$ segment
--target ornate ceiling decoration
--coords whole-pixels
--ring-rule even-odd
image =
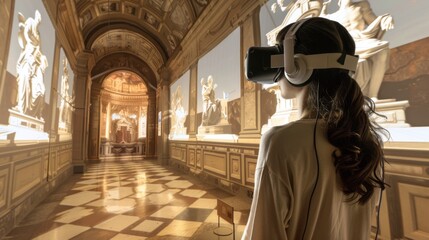
[[[129,53],[140,58],[149,65],[153,72],[157,73],[160,67],[164,65],[186,35],[203,11],[205,7],[209,4],[210,0],[73,0],[77,18],[77,24],[80,29],[84,43],[86,49],[91,50],[95,53],[96,61],[112,53],[122,52],[123,53]]]
[[[102,89],[107,90],[111,92],[123,94],[139,95],[143,95],[147,94],[147,88],[144,82],[137,74],[127,71],[117,71],[108,75],[104,81],[103,80]]]
[[[97,60],[98,60],[108,55],[119,52],[132,54],[138,57],[149,65],[154,72],[165,62],[159,51],[157,51],[156,46],[152,42],[147,39],[140,36],[136,33],[128,30],[123,30],[117,29],[105,33],[99,36],[94,42],[91,47],[91,50],[94,54]]]

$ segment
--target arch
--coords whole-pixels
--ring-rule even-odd
[[[143,61],[139,58],[129,53],[112,53],[114,54],[107,55],[98,61],[93,68],[91,72],[91,77],[93,84],[97,83],[101,86],[104,77],[113,72],[120,70],[127,70],[135,73],[142,78],[148,88],[149,93],[156,90],[158,83],[158,78],[157,74],[150,68],[148,64]]]
[[[89,124],[88,159],[93,160],[99,160],[101,155],[105,157],[116,156],[123,156],[128,154],[135,155],[152,155],[155,151],[155,124],[156,118],[154,109],[156,109],[156,97],[157,79],[155,74],[149,66],[139,58],[131,54],[119,53],[115,53],[107,56],[98,61],[91,72],[91,80],[92,80],[90,97],[91,105]],[[138,85],[133,88],[142,90],[137,92],[128,91],[131,87],[109,89],[102,86],[112,76],[120,78],[125,75],[129,77],[133,75],[132,80],[128,79],[119,79],[121,86],[129,82],[133,82]],[[118,125],[116,119],[111,122],[111,117],[114,112],[118,116],[122,116],[121,121]],[[112,127],[121,125],[122,130],[112,129]],[[109,134],[120,134],[121,137],[115,136],[113,137]],[[129,117],[131,115],[135,117],[134,119]],[[141,131],[143,125],[145,131]]]

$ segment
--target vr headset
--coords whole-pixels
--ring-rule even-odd
[[[284,74],[287,80],[294,86],[302,86],[306,85],[314,69],[322,69],[337,68],[355,71],[357,66],[358,56],[354,56],[341,53],[329,53],[309,55],[299,54],[294,54],[295,33],[305,22],[312,18],[308,18],[296,22],[287,32],[283,41],[284,53],[279,45],[268,47],[249,47],[245,61],[245,73],[248,80],[261,84],[271,84],[277,81],[284,67]]]

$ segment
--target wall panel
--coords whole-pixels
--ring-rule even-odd
[[[429,213],[429,208],[426,206],[429,206],[429,186],[422,186],[400,183],[398,185],[400,205],[401,207],[401,217],[403,221],[404,236],[411,239],[429,239],[429,223],[428,219]]]
[[[204,168],[206,170],[220,175],[225,178],[226,178],[227,174],[227,156],[226,152],[220,153],[222,152],[214,152],[205,150],[203,154]]]

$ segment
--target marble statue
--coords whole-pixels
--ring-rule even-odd
[[[268,45],[273,46],[276,44],[276,39],[278,32],[286,26],[301,19],[311,17],[315,17],[319,16],[322,9],[323,0],[292,0],[286,5],[284,0],[277,0],[271,7],[271,12],[276,13],[278,6],[281,11],[285,13],[286,15],[282,23],[278,26],[266,34],[267,40]]]
[[[182,129],[184,129],[184,125],[186,118],[186,112],[183,106],[183,98],[182,94],[181,85],[179,85],[173,95],[171,110],[172,108],[172,129],[173,129],[178,132]]]
[[[31,80],[31,99],[30,108],[27,112],[27,115],[28,114],[42,120],[43,111],[44,105],[45,86],[43,81],[44,77],[43,77],[46,69],[48,65],[48,62],[46,56],[42,55],[41,54],[38,66],[36,66],[34,75],[30,78]]]
[[[44,99],[45,88],[43,80],[43,76],[45,71],[48,66],[48,62],[46,56],[42,54],[40,47],[40,39],[39,26],[41,22],[41,17],[40,12],[36,10],[34,19],[30,17],[26,19],[21,13],[18,13],[19,26],[18,41],[21,48],[21,52],[17,62],[17,81],[18,89],[16,110],[21,113],[36,117],[37,118],[42,119],[42,115],[44,103]]]
[[[203,78],[201,79],[202,91],[203,106],[202,121],[202,126],[208,126],[215,125],[220,122],[222,115],[221,107],[221,103],[215,96],[215,89],[217,88],[217,84],[213,84],[213,78],[210,74],[207,79],[207,83]]]
[[[70,115],[70,110],[71,112],[70,105],[72,100],[73,100],[69,93],[70,86],[69,83],[68,62],[64,57],[63,62],[63,74],[61,78],[61,97],[60,106],[59,110],[60,110],[59,118],[61,123],[69,123],[71,122]]]
[[[356,54],[359,55],[359,63],[354,77],[361,87],[363,94],[374,99],[377,99],[379,89],[388,65],[389,49],[389,42],[381,40],[385,32],[393,28],[393,20],[391,14],[384,14],[377,17],[372,10],[368,1],[364,0],[357,2],[350,0],[338,0],[339,9],[331,14],[326,14],[326,5],[332,1],[325,2],[322,11],[321,16],[340,22],[347,29],[354,39],[356,44]]]

